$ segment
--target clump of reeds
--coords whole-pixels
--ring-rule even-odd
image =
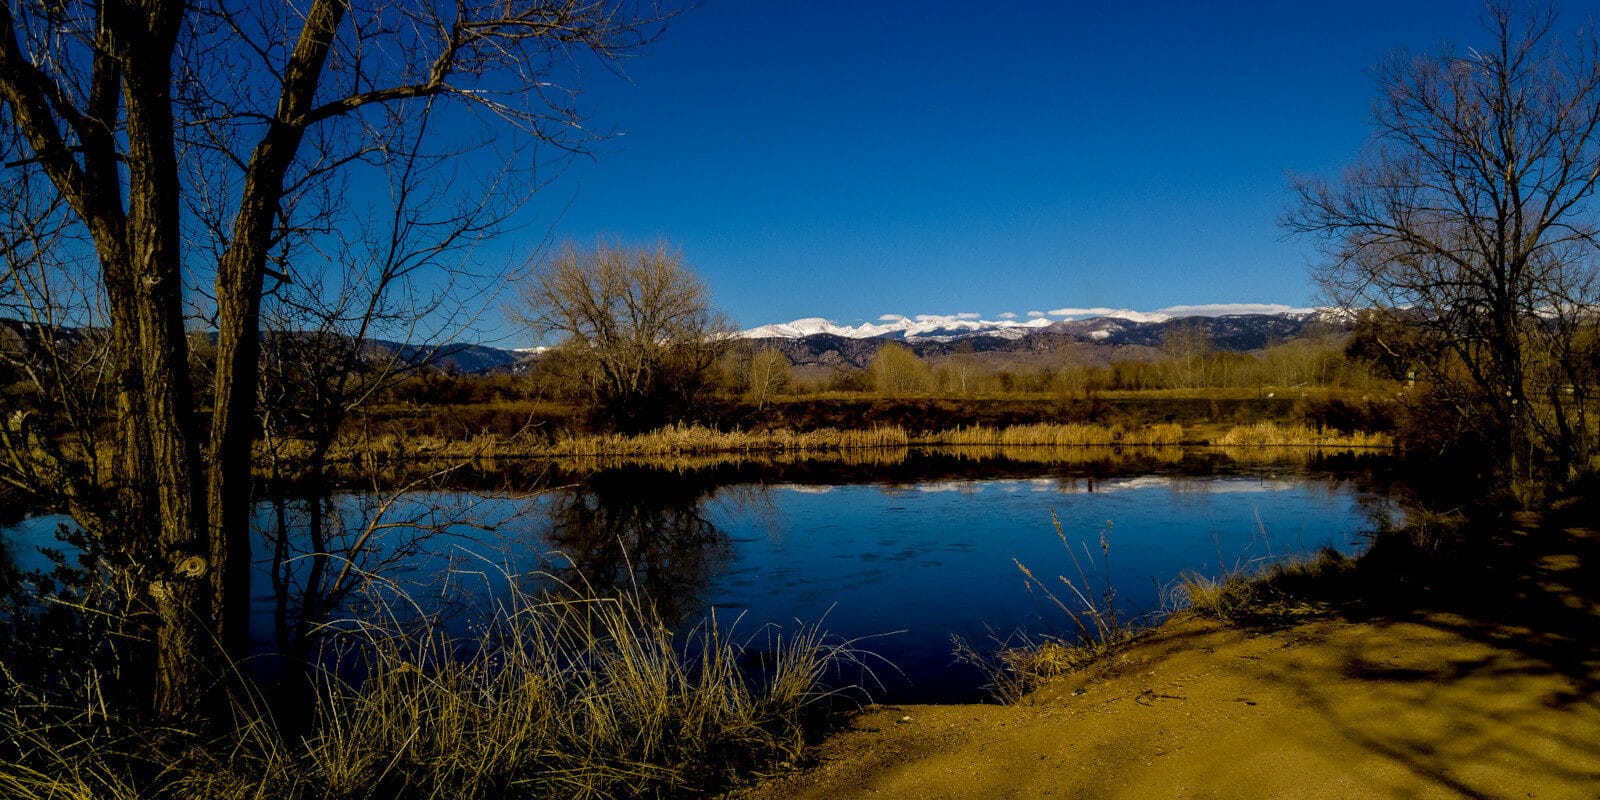
[[[1393,446],[1392,438],[1385,434],[1358,431],[1343,432],[1332,429],[1317,429],[1310,426],[1280,424],[1268,421],[1251,424],[1234,426],[1215,443],[1225,447],[1262,447],[1380,448]]]
[[[816,626],[739,640],[714,616],[685,634],[676,633],[637,596],[606,598],[576,592],[541,598],[513,588],[508,599],[464,637],[451,634],[396,594],[373,594],[381,613],[343,622],[326,633],[341,668],[318,671],[306,728],[286,732],[265,702],[251,691],[236,691],[230,720],[213,720],[205,737],[165,726],[125,725],[12,689],[11,703],[0,716],[0,793],[7,798],[196,797],[340,800],[362,798],[646,797],[717,788],[763,766],[794,760],[804,743],[807,719],[832,695],[827,683],[855,653],[847,644],[830,642]]]
[[[1066,589],[1063,595],[1021,562],[1014,560],[1030,591],[1037,591],[1066,615],[1073,628],[1073,635],[1034,640],[1024,636],[1020,642],[1004,641],[993,655],[986,655],[958,637],[955,641],[956,656],[983,669],[989,678],[988,690],[1003,703],[1016,703],[1045,680],[1082,669],[1122,650],[1150,625],[1149,618],[1131,617],[1118,611],[1115,586],[1111,578],[1111,525],[1099,533],[1100,558],[1096,560],[1087,543],[1082,543],[1083,559],[1068,541],[1058,518],[1052,511],[1053,526],[1075,570],[1076,578],[1059,575],[1056,580]],[[1099,574],[1091,579],[1097,565]]]
[[[306,740],[306,751],[322,786],[339,787],[335,796],[358,798],[368,785],[387,782],[417,790],[418,796],[497,797],[508,791],[543,796],[642,796],[677,788],[722,785],[742,769],[795,757],[803,741],[801,714],[824,695],[826,675],[845,651],[825,643],[819,631],[809,627],[787,637],[774,634],[756,676],[741,662],[748,650],[712,618],[680,639],[636,597],[533,600],[514,592],[512,605],[498,613],[475,640],[465,643],[434,633],[418,639],[399,626],[360,629],[353,633],[370,662],[361,682],[328,679],[320,689],[317,735]]]
[[[1132,428],[1124,430],[1119,442],[1124,445],[1147,446],[1173,446],[1182,444],[1184,437],[1183,426],[1175,423],[1158,424]]]
[[[1178,591],[1183,606],[1201,616],[1228,622],[1300,616],[1319,610],[1308,587],[1346,574],[1354,568],[1355,562],[1332,548],[1324,548],[1312,557],[1260,561],[1253,566],[1226,570],[1217,578],[1190,571],[1181,574],[1178,580]]]
[[[1030,445],[1049,446],[1108,446],[1115,443],[1118,430],[1108,426],[1067,424],[1032,424],[997,428],[982,426],[960,427],[932,433],[920,440],[925,444],[962,446],[981,445],[1006,446]]]
[[[886,447],[905,447],[911,440],[904,429],[897,426],[883,426],[862,430],[842,430],[830,428],[801,432],[784,429],[769,431],[721,431],[698,425],[675,425],[632,436],[616,434],[561,438],[530,454],[560,457],[636,456],[673,456],[698,453],[811,452]]]
[[[1182,426],[1174,424],[1165,424],[1129,429],[1114,425],[1072,424],[1029,424],[995,428],[981,425],[943,430],[915,439],[918,444],[957,446],[995,446],[1010,447],[1033,446],[1064,447],[1107,447],[1120,445],[1143,446],[1175,445],[1182,442]]]

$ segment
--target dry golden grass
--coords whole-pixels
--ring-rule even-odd
[[[1131,459],[1147,460],[1165,464],[1175,464],[1183,459],[1184,449],[1178,446],[1079,446],[1053,447],[1033,445],[1027,446],[1006,446],[965,445],[961,446],[940,446],[940,452],[975,461],[999,459],[1019,463],[1046,464],[1084,464]]]
[[[369,459],[383,461],[412,457],[536,457],[555,458],[660,457],[715,453],[820,453],[847,450],[917,446],[1047,446],[1051,447],[1179,445],[1184,437],[1181,425],[1165,424],[1139,428],[1077,424],[1035,424],[996,428],[981,426],[956,428],[916,435],[899,426],[881,426],[861,430],[821,429],[803,432],[786,429],[766,431],[720,431],[700,425],[675,425],[636,435],[610,434],[544,439],[482,435],[461,439],[419,435],[402,440],[391,435],[341,443],[334,454],[335,460]]]
[[[958,446],[986,445],[1008,447],[1031,446],[1064,447],[1106,447],[1122,445],[1153,446],[1181,444],[1183,437],[1182,425],[1164,424],[1130,430],[1117,426],[1077,424],[1033,424],[996,428],[977,426],[951,429],[916,438],[918,444]]]
[[[1121,429],[1111,427],[1071,424],[1062,425],[1034,424],[996,428],[983,426],[963,427],[932,433],[922,438],[922,443],[937,445],[966,446],[1011,446],[1028,445],[1051,446],[1109,446],[1115,444]]]
[[[409,598],[380,590],[369,599],[381,612],[327,633],[359,667],[357,680],[322,672],[317,680],[309,731],[293,736],[283,731],[258,695],[240,691],[222,733],[201,738],[176,729],[110,722],[79,709],[48,703],[48,691],[6,686],[9,703],[0,713],[0,796],[21,800],[167,797],[316,799],[645,797],[713,789],[761,767],[795,759],[804,742],[804,718],[829,692],[824,681],[855,653],[845,644],[830,643],[815,626],[785,635],[768,629],[749,640],[738,638],[719,620],[711,617],[687,635],[676,635],[639,597],[601,598],[579,593],[548,600],[515,591],[467,640],[416,620]]]
[[[1313,447],[1346,449],[1391,447],[1394,442],[1388,434],[1360,432],[1343,432],[1327,429],[1321,431],[1306,425],[1282,425],[1270,422],[1260,422],[1255,424],[1236,426],[1227,431],[1214,444],[1224,447]]]
[[[1077,577],[1058,574],[1055,581],[1042,580],[1026,565],[1013,559],[1029,590],[1049,600],[1070,621],[1075,632],[1069,637],[1048,637],[1040,641],[1023,636],[1020,642],[1009,639],[997,642],[998,648],[992,655],[981,652],[958,636],[954,641],[957,658],[981,668],[989,679],[988,690],[1004,704],[1019,701],[1046,679],[1076,671],[1123,650],[1149,628],[1154,618],[1150,615],[1130,617],[1119,612],[1111,576],[1111,529],[1109,525],[1098,536],[1098,559],[1087,542],[1080,543],[1081,556],[1067,538],[1058,517],[1052,512],[1053,526]]]
[[[644,466],[654,469],[682,472],[689,472],[713,467],[744,464],[781,465],[808,463],[825,463],[852,466],[893,466],[903,463],[910,455],[910,447],[889,447],[807,451],[761,451],[694,453],[655,457],[625,456],[560,457],[551,460],[555,466],[569,473],[586,473],[631,466]]]
[[[528,458],[550,459],[572,468],[602,468],[644,463],[677,470],[750,461],[777,463],[811,460],[827,460],[866,464],[893,464],[902,461],[911,447],[951,448],[953,453],[972,458],[999,458],[1036,463],[1080,463],[1127,455],[1176,461],[1187,436],[1183,425],[1164,423],[1145,426],[1078,424],[1033,424],[1005,427],[969,426],[915,434],[898,425],[858,430],[826,428],[816,430],[722,431],[699,425],[676,425],[637,435],[612,434],[556,437],[479,435],[463,438],[422,435],[402,438],[390,434],[338,443],[329,457],[334,464],[355,465],[372,472],[406,463],[443,463]],[[1263,422],[1233,427],[1211,435],[1213,444],[1240,461],[1281,460],[1286,448],[1308,448],[1309,453],[1337,449],[1375,449],[1393,447],[1392,438],[1385,434],[1322,431],[1306,426]],[[281,453],[294,457],[303,445],[291,441],[279,444]]]
[[[1265,563],[1249,568],[1236,569],[1216,578],[1191,572],[1180,575],[1177,589],[1185,605],[1191,613],[1223,621],[1231,621],[1264,616],[1290,616],[1310,612],[1315,608],[1296,596],[1304,592],[1286,591],[1284,587],[1291,585],[1301,586],[1349,571],[1355,563],[1333,549],[1324,549],[1313,556]]]
[[[550,438],[530,436],[507,437],[485,434],[457,439],[428,435],[401,438],[391,434],[339,442],[330,454],[329,461],[375,470],[407,461],[482,461],[498,458],[545,458],[565,465],[603,467],[644,462],[680,468],[747,461],[832,460],[876,464],[899,463],[911,447],[1004,448],[1004,458],[1037,462],[1097,460],[1098,455],[1070,452],[1074,448],[1177,447],[1185,438],[1182,425],[1166,424],[1132,428],[1079,424],[1035,424],[997,428],[977,426],[914,434],[897,425],[858,430],[826,428],[816,430],[720,431],[700,425],[676,425],[637,435],[612,434]],[[279,454],[289,460],[303,455],[305,444],[289,441],[277,444]],[[1028,448],[1049,448],[1029,453]]]
[[[1159,447],[1180,445],[1184,440],[1184,430],[1182,425],[1168,423],[1126,429],[1119,440],[1124,445]]]

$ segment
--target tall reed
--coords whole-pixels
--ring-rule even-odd
[[[1260,446],[1281,447],[1312,446],[1328,448],[1377,448],[1393,446],[1392,438],[1386,434],[1366,432],[1344,432],[1328,429],[1321,430],[1304,425],[1282,425],[1271,422],[1259,422],[1254,424],[1235,426],[1228,431],[1215,443],[1224,447],[1249,447]]]
[[[1182,425],[1164,424],[1134,428],[1088,424],[1032,424],[1004,427],[970,426],[913,434],[900,426],[876,426],[864,429],[823,428],[814,430],[721,431],[700,425],[674,425],[639,434],[604,434],[537,439],[483,435],[456,440],[425,436],[402,441],[391,436],[342,443],[333,456],[334,460],[392,460],[402,458],[480,458],[505,457],[589,458],[658,458],[711,454],[787,454],[810,455],[852,450],[922,446],[1083,447],[1138,446],[1173,446],[1183,442]]]
[[[1089,424],[1030,424],[996,428],[981,426],[963,427],[930,433],[915,440],[917,444],[968,446],[975,445],[1009,446],[1102,447],[1122,445],[1148,446],[1175,445],[1183,441],[1182,425],[1164,424],[1131,429],[1121,427]]]
[[[1072,564],[1076,578],[1058,575],[1056,580],[1064,590],[1037,576],[1029,566],[1013,559],[1030,592],[1039,593],[1066,616],[1074,630],[1069,636],[1047,636],[1037,641],[1024,635],[997,641],[997,651],[990,654],[959,638],[953,640],[957,658],[984,670],[989,680],[988,689],[1001,703],[1017,703],[1044,680],[1084,668],[1124,648],[1151,623],[1150,615],[1131,617],[1118,611],[1116,587],[1111,576],[1111,527],[1109,523],[1097,538],[1101,556],[1097,559],[1086,543],[1081,543],[1082,559],[1068,540],[1057,515],[1052,511],[1053,528]]]
[[[716,789],[758,768],[794,759],[805,742],[807,721],[835,695],[828,687],[858,655],[847,643],[833,642],[814,625],[786,634],[768,628],[742,639],[714,615],[686,633],[676,632],[639,596],[601,597],[569,590],[547,598],[514,587],[467,635],[456,635],[392,587],[376,586],[367,598],[375,613],[337,623],[324,632],[334,668],[318,669],[309,703],[309,724],[298,733],[289,731],[260,695],[246,687],[235,692],[230,720],[211,720],[218,733],[203,736],[177,728],[107,720],[51,701],[47,689],[8,686],[9,702],[0,718],[0,796],[19,799],[172,797],[313,799],[651,797]]]

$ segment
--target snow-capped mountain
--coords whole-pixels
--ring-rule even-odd
[[[986,335],[1009,339],[1019,339],[1034,331],[1049,327],[1053,321],[1041,318],[1024,321],[1008,320],[988,321],[969,318],[965,315],[919,315],[914,318],[906,317],[875,323],[865,323],[856,326],[838,325],[822,318],[809,318],[761,326],[740,332],[742,338],[802,338],[813,335],[824,334],[856,339],[879,338],[940,341],[977,335]]]
[[[1054,354],[1046,360],[1064,359],[1080,363],[1106,363],[1119,359],[1143,360],[1157,357],[1171,334],[1178,330],[1198,332],[1213,349],[1234,352],[1247,352],[1315,333],[1336,333],[1347,328],[1350,319],[1331,311],[1314,309],[1289,309],[1267,313],[1218,313],[1220,309],[1235,312],[1240,306],[1189,306],[1150,312],[1112,310],[1110,315],[1074,318],[989,321],[960,316],[899,318],[852,326],[814,318],[750,329],[739,334],[763,347],[776,348],[796,366],[866,367],[886,342],[901,341],[920,357],[937,358],[965,350],[991,360],[1037,359],[1042,354]],[[1063,316],[1060,312],[1097,312],[1103,309],[1064,309],[1051,313]]]
[[[854,339],[893,339],[909,341],[938,342],[981,336],[1012,340],[1021,339],[1038,332],[1054,331],[1089,340],[1105,340],[1132,326],[1158,325],[1189,317],[1216,319],[1228,317],[1276,317],[1304,321],[1323,315],[1323,310],[1264,304],[1217,304],[1176,306],[1149,312],[1106,308],[1063,308],[1026,320],[1007,319],[983,320],[974,314],[897,316],[887,315],[877,321],[847,326],[817,317],[764,325],[741,331],[739,337],[751,339],[795,339],[822,334]]]

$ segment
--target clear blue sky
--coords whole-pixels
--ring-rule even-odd
[[[1431,52],[1447,41],[1467,45],[1483,41],[1476,0],[1300,3],[806,2],[711,0],[675,21],[660,40],[625,62],[628,83],[597,72],[584,81],[591,123],[623,134],[597,147],[594,160],[575,163],[542,194],[535,230],[588,245],[600,236],[634,242],[669,239],[712,287],[717,304],[743,327],[816,315],[851,325],[887,313],[999,313],[1094,305],[1148,310],[1178,304],[1258,302],[1307,305],[1317,298],[1306,274],[1313,243],[1285,238],[1275,221],[1290,201],[1285,178],[1289,172],[1333,173],[1353,158],[1367,136],[1376,64],[1398,47]],[[1566,25],[1594,12],[1589,4],[1566,4]]]

